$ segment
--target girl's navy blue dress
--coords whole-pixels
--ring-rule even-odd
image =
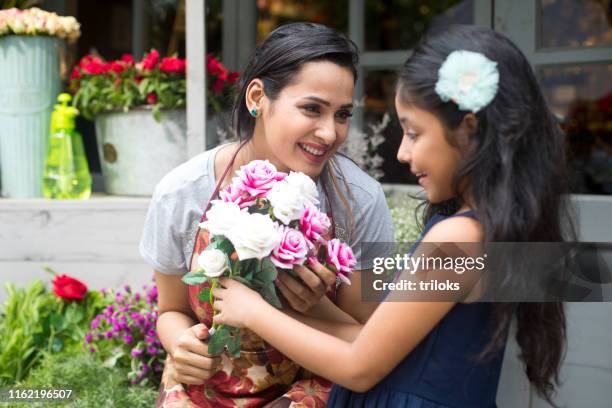
[[[504,349],[482,362],[477,362],[475,356],[482,352],[490,340],[492,331],[491,303],[480,303],[464,304],[458,303],[405,359],[386,377],[374,387],[365,393],[354,392],[337,385],[333,386],[328,402],[328,407],[383,408],[445,408],[450,407],[465,408],[496,407],[496,396]],[[432,226],[448,216],[436,215],[426,224],[419,240],[427,233]],[[474,216],[470,211],[450,216]]]

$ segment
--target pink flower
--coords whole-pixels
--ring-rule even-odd
[[[224,189],[219,192],[219,196],[221,201],[234,203],[238,205],[240,209],[247,208],[255,203],[255,199],[251,197],[242,185],[239,179],[237,183],[233,183],[228,186]]]
[[[314,206],[308,206],[306,209],[300,221],[300,229],[307,239],[314,243],[319,242],[324,244],[324,236],[328,233],[331,223],[327,215]]]
[[[335,269],[337,276],[345,283],[350,284],[349,276],[352,272],[352,268],[356,265],[356,259],[351,248],[346,244],[337,239],[328,240],[326,247],[327,251],[326,259],[326,263],[330,266]]]
[[[236,182],[240,183],[243,189],[253,198],[264,198],[276,182],[284,179],[288,174],[281,172],[277,172],[276,167],[267,160],[255,160],[243,166],[236,172],[238,176]]]
[[[303,264],[308,253],[308,244],[302,233],[294,229],[280,225],[278,230],[281,234],[281,241],[274,249],[271,254],[271,260],[274,265],[280,268],[287,269],[292,269],[294,265],[299,265]]]

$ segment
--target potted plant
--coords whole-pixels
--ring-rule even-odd
[[[50,114],[56,97],[60,89],[59,50],[64,40],[74,42],[80,35],[80,24],[72,17],[61,17],[56,14],[33,8],[24,10],[13,8],[0,11],[0,130],[0,164],[2,176],[2,196],[16,198],[38,197],[42,196],[42,178],[49,127]]]
[[[186,122],[186,60],[173,56],[162,58],[157,50],[151,50],[139,63],[130,55],[125,55],[119,60],[107,61],[97,55],[89,55],[83,58],[72,71],[70,88],[74,93],[74,104],[85,117],[95,121],[96,134],[106,192],[110,194],[145,196],[151,195],[157,182],[169,171],[187,159]],[[226,73],[225,82],[213,88],[226,93],[229,87],[235,82],[237,74],[230,73],[221,66]],[[211,98],[219,98],[215,93]]]

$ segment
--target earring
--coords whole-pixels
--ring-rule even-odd
[[[257,117],[258,113],[257,109],[255,108],[251,109],[250,112],[251,116],[256,117]]]

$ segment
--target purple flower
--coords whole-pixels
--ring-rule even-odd
[[[92,330],[96,330],[98,328],[102,315],[98,315],[91,321],[90,325],[90,329]]]
[[[113,331],[110,330],[105,333],[106,338],[111,339],[109,338],[113,338],[113,333],[114,335]]]
[[[138,302],[139,301],[141,300],[141,297],[139,293],[135,293],[137,294],[134,294],[134,301]]]
[[[105,295],[109,292],[108,291],[106,288],[102,288],[100,291],[103,296],[107,296]]]
[[[91,343],[93,339],[92,333],[91,332],[87,332],[85,339],[85,340],[87,343]]]
[[[133,341],[133,340],[132,336],[128,335],[125,335],[124,338],[125,343],[127,344],[131,344]]]
[[[143,350],[138,348],[133,348],[131,351],[131,355],[134,357],[139,357],[143,354]]]
[[[125,285],[124,287],[124,291],[127,293],[131,293],[131,287],[129,285]]]
[[[148,347],[147,348],[147,353],[151,355],[154,355],[158,353],[158,349],[156,347],[150,346]]]

